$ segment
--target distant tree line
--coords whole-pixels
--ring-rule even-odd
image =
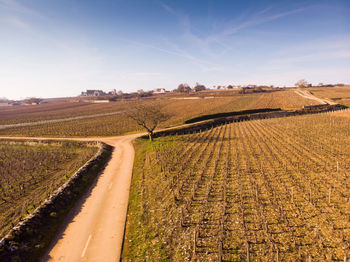
[[[296,87],[301,88],[307,88],[312,87],[312,84],[308,82],[304,79],[300,79],[302,80],[297,81],[295,84]],[[329,87],[340,86],[344,86],[344,84],[343,83],[331,84],[324,84],[321,82],[319,83],[318,83],[317,87]]]
[[[173,91],[184,93],[188,93],[192,91],[199,92],[199,91],[203,91],[207,89],[204,85],[198,83],[197,82],[193,88],[191,88],[188,84],[184,83],[182,83],[178,85],[177,89],[176,89]]]

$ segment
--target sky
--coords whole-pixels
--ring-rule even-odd
[[[350,83],[350,0],[312,0],[308,1],[264,0],[251,1],[225,0],[64,0],[0,0],[0,97],[15,99],[30,97],[57,97],[76,96],[86,89],[119,90],[130,92],[140,89],[151,90],[158,88],[173,90],[181,83],[187,83],[192,86],[197,82],[211,88],[215,85],[236,85],[259,84],[281,86],[291,86],[300,79],[305,79],[313,84],[324,83]]]

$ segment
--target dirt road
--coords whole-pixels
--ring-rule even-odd
[[[143,134],[136,134],[126,136],[102,138],[45,138],[25,137],[25,139],[38,139],[100,141],[107,143],[115,147],[111,159],[105,169],[91,189],[86,193],[69,213],[48,251],[41,261],[65,261],[69,262],[80,261],[119,261],[120,257],[125,225],[132,172],[134,157],[134,149],[132,143],[133,140]]]
[[[141,135],[130,135],[121,137],[107,138],[97,139],[99,138],[80,139],[83,140],[99,140],[115,147],[112,157],[104,171],[90,190],[71,211],[64,224],[42,261],[119,261],[120,257],[125,225],[132,172],[134,157],[134,149],[132,144],[132,140]]]
[[[296,93],[301,96],[308,99],[314,100],[320,103],[321,104],[326,104],[335,105],[336,103],[332,101],[330,101],[326,99],[322,99],[315,96],[308,91],[306,90],[296,89],[295,92]]]

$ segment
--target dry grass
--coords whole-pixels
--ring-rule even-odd
[[[315,105],[319,104],[317,101],[309,99],[302,97],[294,92],[293,88],[292,90],[288,90],[270,93],[264,93],[256,102],[251,104],[249,108],[251,109],[262,108],[274,108],[278,107],[284,109],[296,109],[301,108],[306,105]]]
[[[308,90],[318,97],[332,100],[335,102],[350,106],[350,87],[348,84],[347,86],[327,87],[318,87],[310,88],[306,89]]]

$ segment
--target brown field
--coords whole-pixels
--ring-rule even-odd
[[[191,98],[184,96],[171,97],[166,96],[156,102],[161,104],[166,112],[173,116],[166,122],[161,127],[165,127],[184,123],[187,119],[201,115],[242,110],[247,109],[264,108],[268,107],[290,109],[300,108],[305,105],[309,105],[318,104],[314,100],[306,99],[298,95],[292,90],[274,92],[246,94],[244,95],[235,93],[235,95],[225,97]],[[0,129],[0,135],[27,136],[108,136],[118,135],[141,130],[136,124],[121,114],[110,116],[104,116],[53,123],[47,123],[33,126],[21,127],[16,127],[5,129]],[[3,113],[1,119],[6,122],[6,118],[14,122],[25,122],[43,119],[60,118],[108,112],[119,110],[124,110],[128,107],[132,107],[134,102],[117,102],[100,105],[96,104],[60,104],[52,106],[52,110],[49,110],[46,116],[46,108],[39,109],[41,105],[33,109],[26,114],[21,114],[25,109],[21,108],[8,114]],[[153,103],[154,101],[145,100],[140,103]]]
[[[284,109],[297,109],[301,108],[306,105],[316,105],[320,103],[316,101],[311,99],[307,99],[303,97],[302,97],[294,92],[294,89],[290,89],[292,90],[288,90],[270,93],[263,93],[256,101],[249,105],[249,109],[266,108],[274,108],[278,107]]]
[[[7,124],[11,124],[27,122],[31,122],[72,117],[84,115],[92,115],[98,113],[108,113],[125,109],[129,106],[135,102],[131,101],[127,102],[123,101],[124,102],[120,102],[101,104],[97,104],[86,102],[69,102],[51,103],[38,105],[34,105],[24,106],[26,105],[16,106],[0,107],[0,125]]]
[[[76,171],[97,152],[97,147],[86,146],[86,144],[77,142],[24,142],[4,140],[0,140],[0,238],[4,236],[15,224],[31,212],[70,177]]]
[[[334,101],[334,102],[350,106],[350,85],[345,85],[347,86],[326,87],[318,87],[310,88],[306,89],[308,90],[318,97],[328,99]]]
[[[348,109],[340,111],[341,112],[336,112],[338,113],[333,116],[337,117],[342,117],[349,118],[350,116],[350,110],[348,107]]]
[[[350,111],[340,112],[227,124],[204,132],[187,135],[157,138],[152,145],[140,138],[136,143],[136,156],[129,205],[127,230],[123,255],[125,261],[163,260],[234,261],[344,261],[350,256],[350,139],[350,119],[339,115],[350,115]]]

